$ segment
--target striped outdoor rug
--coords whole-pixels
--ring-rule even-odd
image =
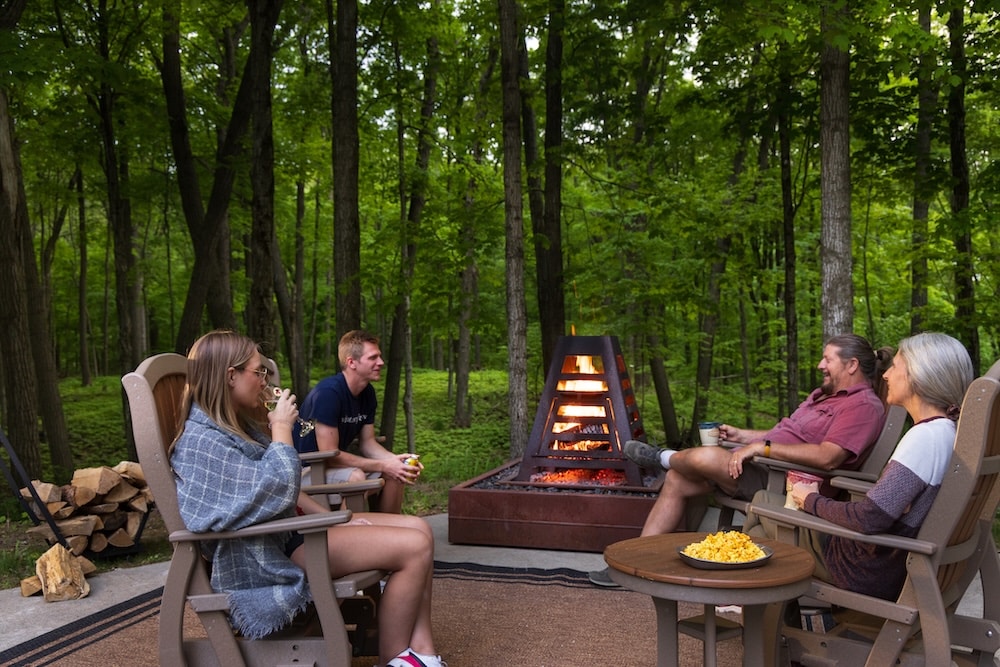
[[[655,613],[648,596],[619,589],[602,589],[592,586],[584,573],[567,569],[539,570],[438,562],[435,567],[433,622],[437,647],[451,667],[479,667],[483,665],[502,665],[510,667],[578,667],[591,665],[633,667],[656,664]],[[0,653],[0,664],[12,667],[41,667],[51,665],[82,667],[137,667],[157,664],[157,620],[161,589],[142,595]],[[680,648],[682,665],[702,665],[702,644],[682,634]],[[719,667],[737,666],[742,662],[740,641],[725,641],[718,646]],[[373,658],[357,658],[351,667],[370,667],[376,663]],[[681,617],[699,613],[699,607],[682,604]]]

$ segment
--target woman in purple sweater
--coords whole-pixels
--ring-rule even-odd
[[[904,406],[914,424],[900,441],[878,480],[862,500],[847,502],[834,500],[819,494],[816,484],[796,484],[790,493],[795,504],[803,510],[831,522],[865,534],[886,533],[909,537],[916,535],[933,502],[949,464],[954,445],[959,410],[965,393],[974,376],[972,363],[966,348],[953,337],[937,333],[923,333],[902,340],[891,366],[884,374],[888,389],[887,403]],[[841,537],[813,533],[804,547],[811,549],[817,560],[816,576],[845,589],[889,599],[897,598],[905,579],[906,551],[867,544]]]

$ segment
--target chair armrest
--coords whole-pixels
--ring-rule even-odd
[[[842,477],[872,482],[877,481],[878,475],[849,469],[828,469],[816,468],[811,466],[760,456],[754,456],[752,460],[756,463],[760,464],[772,469],[777,469],[786,471],[793,470],[805,472],[827,478],[838,477]]]
[[[321,451],[301,453],[299,455],[300,460],[305,463],[313,463],[319,461],[325,461],[340,455],[340,450],[328,450],[326,451]]]
[[[829,482],[832,487],[846,490],[854,494],[858,494],[862,495],[866,494],[869,489],[873,487],[876,480],[869,480],[861,477],[855,478],[844,476],[837,476],[830,479]]]
[[[780,506],[752,503],[750,509],[754,514],[771,519],[781,524],[798,528],[812,530],[869,544],[888,547],[925,555],[933,555],[937,550],[937,545],[931,542],[882,533],[864,534],[843,527],[799,510],[791,510]]]
[[[752,459],[753,462],[773,470],[785,471],[792,470],[809,473],[826,478],[832,475],[833,471],[821,469],[806,465],[760,456],[754,456]]]
[[[349,495],[381,489],[384,485],[384,479],[378,478],[356,482],[347,482],[312,485],[302,485],[301,491],[310,495],[334,494]]]
[[[235,530],[202,532],[198,533],[186,530],[179,530],[169,533],[170,542],[194,542],[233,539],[296,531],[303,533],[323,531],[334,525],[349,522],[352,516],[352,512],[348,510],[340,510],[278,519]]]

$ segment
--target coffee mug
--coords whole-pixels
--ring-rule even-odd
[[[722,422],[710,421],[699,422],[699,433],[702,446],[709,446],[718,445],[720,434],[719,428]]]

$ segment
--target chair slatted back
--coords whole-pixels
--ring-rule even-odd
[[[122,380],[128,398],[138,458],[152,490],[165,525],[169,531],[184,529],[185,525],[180,517],[176,495],[176,486],[167,456],[167,448],[176,436],[180,426],[180,403],[186,382],[186,357],[173,353],[165,353],[152,356],[144,360],[135,371],[125,375]]]
[[[1000,398],[1000,362],[996,362],[986,375],[975,380],[966,393],[956,435],[955,450],[948,474],[938,495],[945,494],[945,502],[935,502],[921,529],[919,537],[947,544],[938,572],[938,581],[942,591],[946,592],[966,579],[967,568],[976,565],[967,558],[985,532],[989,534],[992,543],[991,529],[1000,499]],[[946,605],[957,600],[945,600]]]

